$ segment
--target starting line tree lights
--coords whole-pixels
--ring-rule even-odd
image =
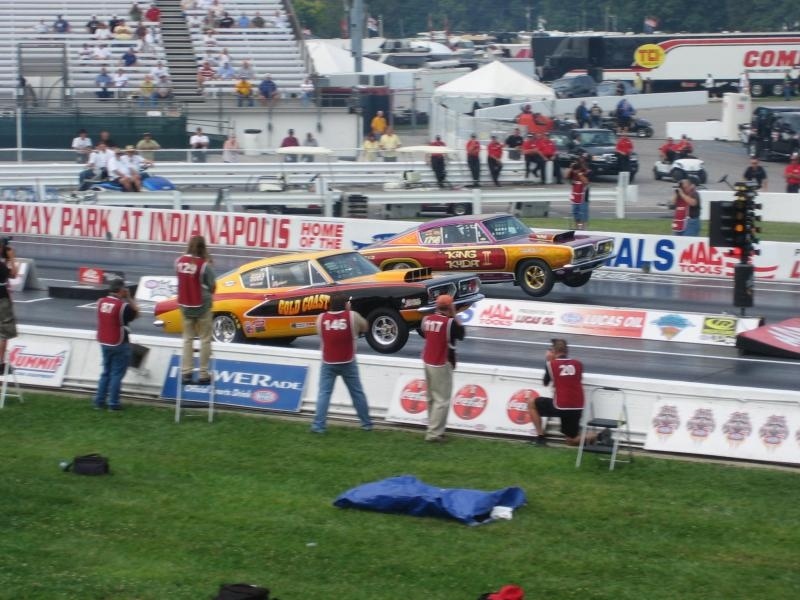
[[[758,185],[754,182],[737,182],[733,187],[734,197],[732,201],[712,202],[710,209],[709,246],[729,248],[728,256],[739,256],[739,263],[735,265],[733,302],[734,306],[742,308],[742,315],[745,308],[753,306],[754,286],[754,268],[750,259],[753,255],[760,255],[760,250],[755,247],[760,241],[755,234],[760,233],[762,229],[757,225],[761,220],[761,216],[756,212],[762,208],[761,204],[755,202]]]

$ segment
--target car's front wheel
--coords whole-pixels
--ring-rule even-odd
[[[241,329],[241,325],[236,317],[229,313],[218,313],[213,316],[212,331],[212,336],[215,341],[225,343],[240,343],[245,341],[245,337]]]
[[[544,296],[550,292],[555,282],[553,273],[549,266],[542,259],[530,259],[522,262],[517,268],[516,275],[518,284],[524,292],[531,296],[536,297]]]
[[[395,353],[404,347],[408,339],[409,329],[407,324],[396,310],[389,308],[376,308],[367,315],[368,329],[366,335],[367,341],[371,348],[380,353],[385,354]]]
[[[415,265],[408,261],[397,261],[399,262],[388,263],[384,263],[381,270],[398,270],[415,268]]]
[[[676,167],[671,170],[670,175],[671,179],[675,182],[679,181],[686,178],[686,174],[684,170]]]
[[[586,284],[590,281],[592,275],[592,271],[570,275],[562,279],[562,283],[569,287],[580,287]]]

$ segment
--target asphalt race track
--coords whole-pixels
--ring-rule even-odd
[[[737,349],[727,347],[589,336],[569,336],[572,353],[583,360],[589,373],[792,390],[798,389],[798,361],[752,356],[740,356]],[[558,284],[543,301],[615,307],[642,308],[690,312],[740,314],[732,305],[732,283],[727,280],[600,270],[588,285],[575,289]],[[172,262],[181,250],[173,246],[143,245],[76,240],[29,238],[19,236],[13,241],[18,257],[35,258],[39,280],[42,285],[75,282],[79,265],[125,271],[127,282],[136,283],[141,275],[172,275]],[[459,345],[459,362],[540,368],[552,334],[473,327],[468,332],[468,339]],[[49,298],[47,292],[31,290],[13,295],[18,323],[86,330],[93,336],[95,324],[94,302]],[[746,312],[750,316],[763,316],[769,323],[800,315],[800,284],[759,282],[756,286],[754,307]],[[244,249],[214,251],[215,267],[218,275],[262,254]],[[496,298],[529,299],[519,288],[504,284],[483,287],[485,295]],[[143,315],[133,323],[133,332],[145,335],[160,335],[160,330],[153,326],[149,307],[143,307]],[[398,355],[409,358],[419,358],[422,339],[412,334],[407,345]],[[294,341],[293,347],[316,349],[319,341],[313,336]],[[363,340],[358,346],[361,353],[373,352]]]

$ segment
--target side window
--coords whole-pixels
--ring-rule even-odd
[[[483,243],[489,242],[489,239],[485,233],[480,227],[476,227],[477,241]]]
[[[442,231],[442,227],[435,227],[421,232],[420,235],[421,243],[424,245],[438,245],[443,243]]]
[[[452,225],[443,227],[443,231],[444,243],[448,244],[455,243],[457,244],[472,243],[476,242],[476,234],[474,224],[464,224],[460,225]]]
[[[270,287],[297,287],[309,285],[310,281],[307,262],[276,265],[269,268],[269,275]]]
[[[260,267],[243,273],[242,278],[243,286],[246,288],[264,288],[269,287],[267,280],[267,267]]]
[[[323,276],[316,268],[316,267],[310,264],[311,280],[312,285],[325,284],[328,282],[326,280]]]

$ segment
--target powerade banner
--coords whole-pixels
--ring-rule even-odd
[[[215,392],[214,403],[251,408],[290,412],[299,412],[302,400],[302,395],[307,375],[308,367],[304,366],[272,364],[233,360],[217,359],[212,361]],[[162,398],[175,401],[179,376],[179,355],[172,355],[161,393]],[[182,400],[193,402],[208,402],[210,386],[184,385],[182,395]]]

